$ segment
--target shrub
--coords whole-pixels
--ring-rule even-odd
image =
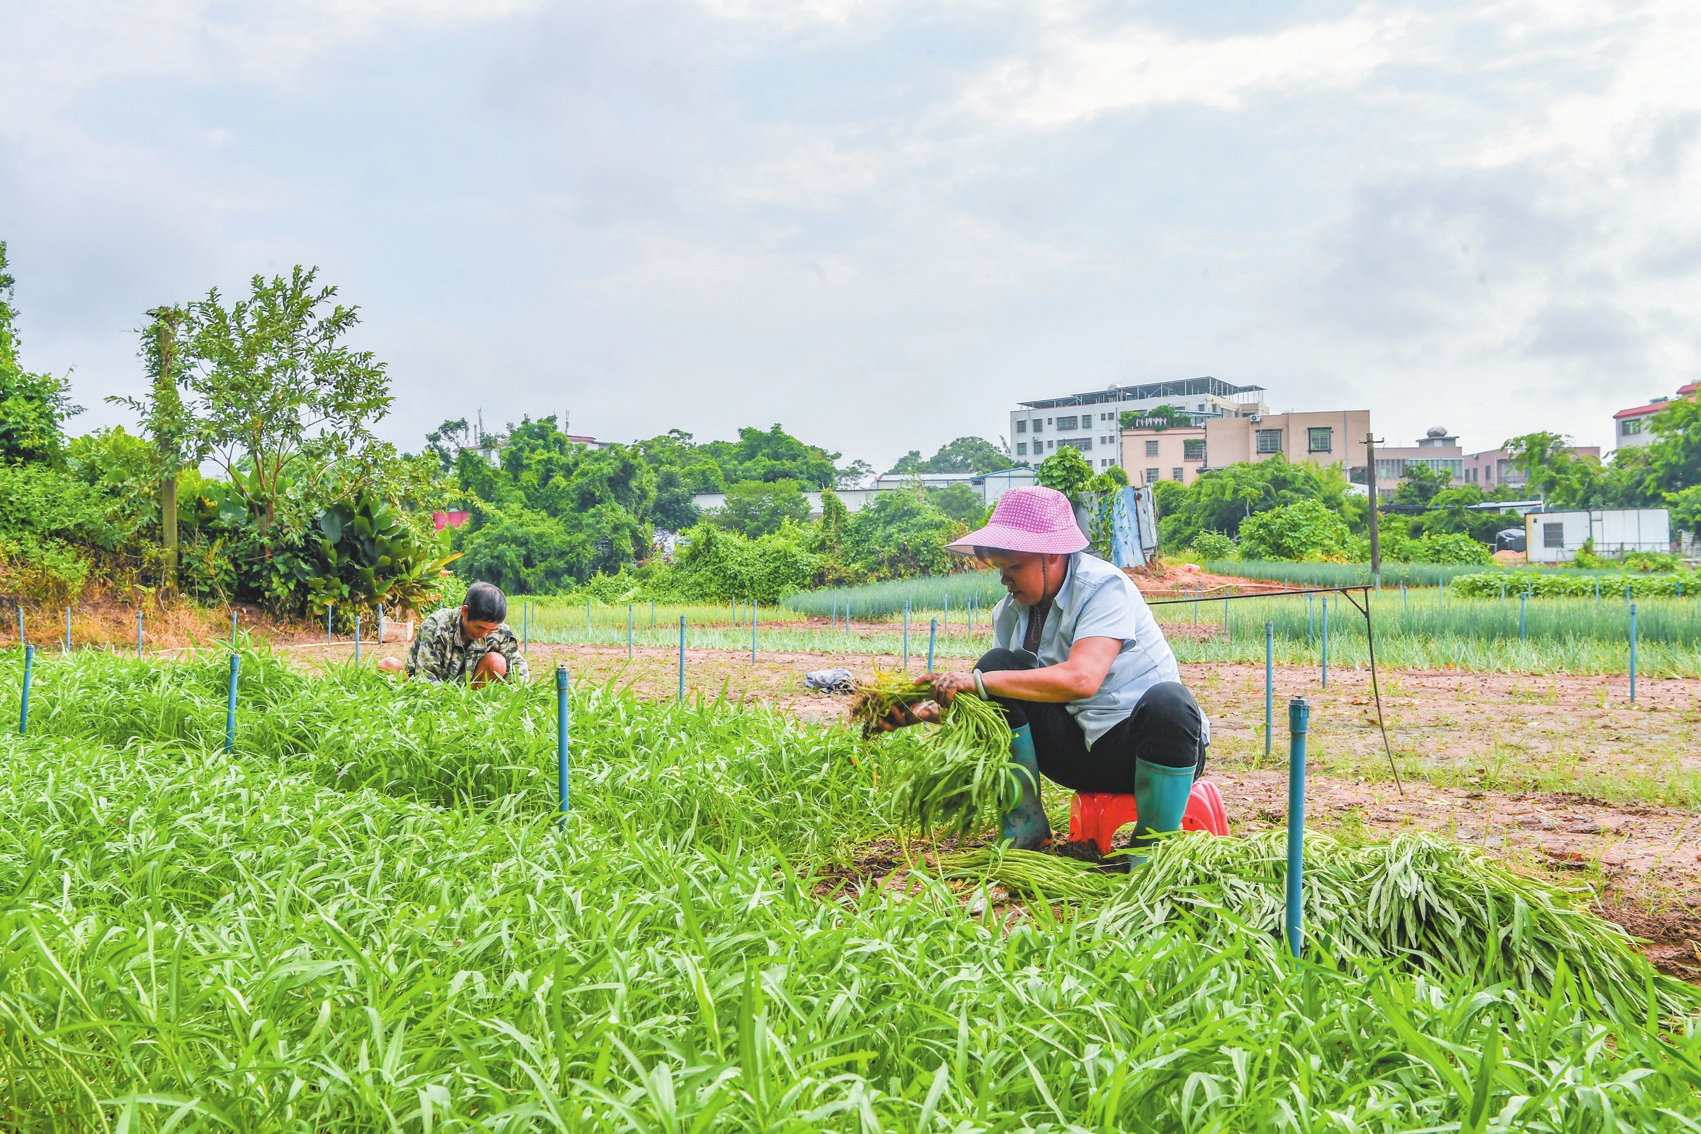
[[[1353,550],[1351,534],[1345,520],[1318,500],[1304,499],[1299,501],[1256,514],[1242,521],[1239,528],[1241,557],[1246,559],[1321,560],[1349,559]]]
[[[1411,543],[1411,561],[1419,563],[1447,565],[1491,564],[1494,558],[1488,547],[1463,533],[1430,533]]]
[[[1236,550],[1236,543],[1227,536],[1215,531],[1205,531],[1193,538],[1191,549],[1201,560],[1207,561],[1232,558]]]

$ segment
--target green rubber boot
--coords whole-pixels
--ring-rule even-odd
[[[1049,822],[1040,800],[1038,763],[1029,725],[1014,729],[1010,749],[1011,761],[1026,773],[1020,775],[1024,789],[1020,803],[1002,818],[1001,839],[1019,849],[1034,849],[1042,845],[1051,835]]]
[[[1150,835],[1179,830],[1188,803],[1195,772],[1194,767],[1176,768],[1136,759],[1135,794],[1138,815],[1133,846],[1137,849],[1150,845]],[[1142,865],[1147,858],[1137,853],[1128,857],[1131,865]]]

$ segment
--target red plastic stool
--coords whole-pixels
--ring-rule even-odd
[[[1077,793],[1072,804],[1070,822],[1070,841],[1090,839],[1096,843],[1101,854],[1110,854],[1112,836],[1121,826],[1137,821],[1136,798],[1130,794],[1108,793]],[[1227,836],[1229,832],[1226,810],[1219,790],[1211,782],[1197,781],[1193,785],[1181,825],[1182,830],[1204,831],[1219,836]]]

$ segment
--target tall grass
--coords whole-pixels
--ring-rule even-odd
[[[1482,986],[1471,972],[1414,975],[1400,964],[1342,962],[1332,951],[1292,963],[1274,935],[1202,904],[1158,916],[1058,915],[1043,902],[1008,917],[967,915],[961,894],[918,873],[904,896],[845,882],[845,856],[895,824],[878,781],[892,737],[869,749],[849,734],[707,699],[680,707],[583,687],[574,695],[575,811],[563,830],[554,816],[552,689],[393,687],[372,673],[340,668],[313,680],[254,654],[246,657],[237,755],[222,755],[222,657],[165,665],[95,655],[42,663],[29,736],[0,738],[0,1115],[16,1131],[310,1131],[1251,1129],[1342,1132],[1510,1127],[1660,1129],[1700,1116],[1701,1042],[1685,1027],[1609,1016],[1562,969],[1544,984]],[[8,669],[0,702],[17,694]]]
[[[1322,563],[1232,559],[1207,562],[1204,569],[1215,574],[1281,582],[1300,587],[1365,585],[1371,582],[1369,564]],[[1384,586],[1433,587],[1462,575],[1479,573],[1494,569],[1480,565],[1447,565],[1396,563],[1383,563],[1381,579]]]
[[[995,571],[976,571],[911,579],[895,580],[855,587],[823,589],[790,596],[783,601],[788,609],[819,617],[830,617],[835,611],[841,615],[848,609],[853,619],[880,618],[901,613],[907,600],[914,611],[943,612],[947,605],[959,618],[972,600],[985,613],[1006,595]]]

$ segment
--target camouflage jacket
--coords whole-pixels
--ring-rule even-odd
[[[480,660],[490,652],[500,652],[508,662],[508,681],[523,682],[529,678],[529,666],[511,629],[505,622],[483,638],[467,643],[460,638],[460,607],[447,607],[423,619],[408,655],[406,669],[409,677],[431,682],[464,682],[475,669]]]

